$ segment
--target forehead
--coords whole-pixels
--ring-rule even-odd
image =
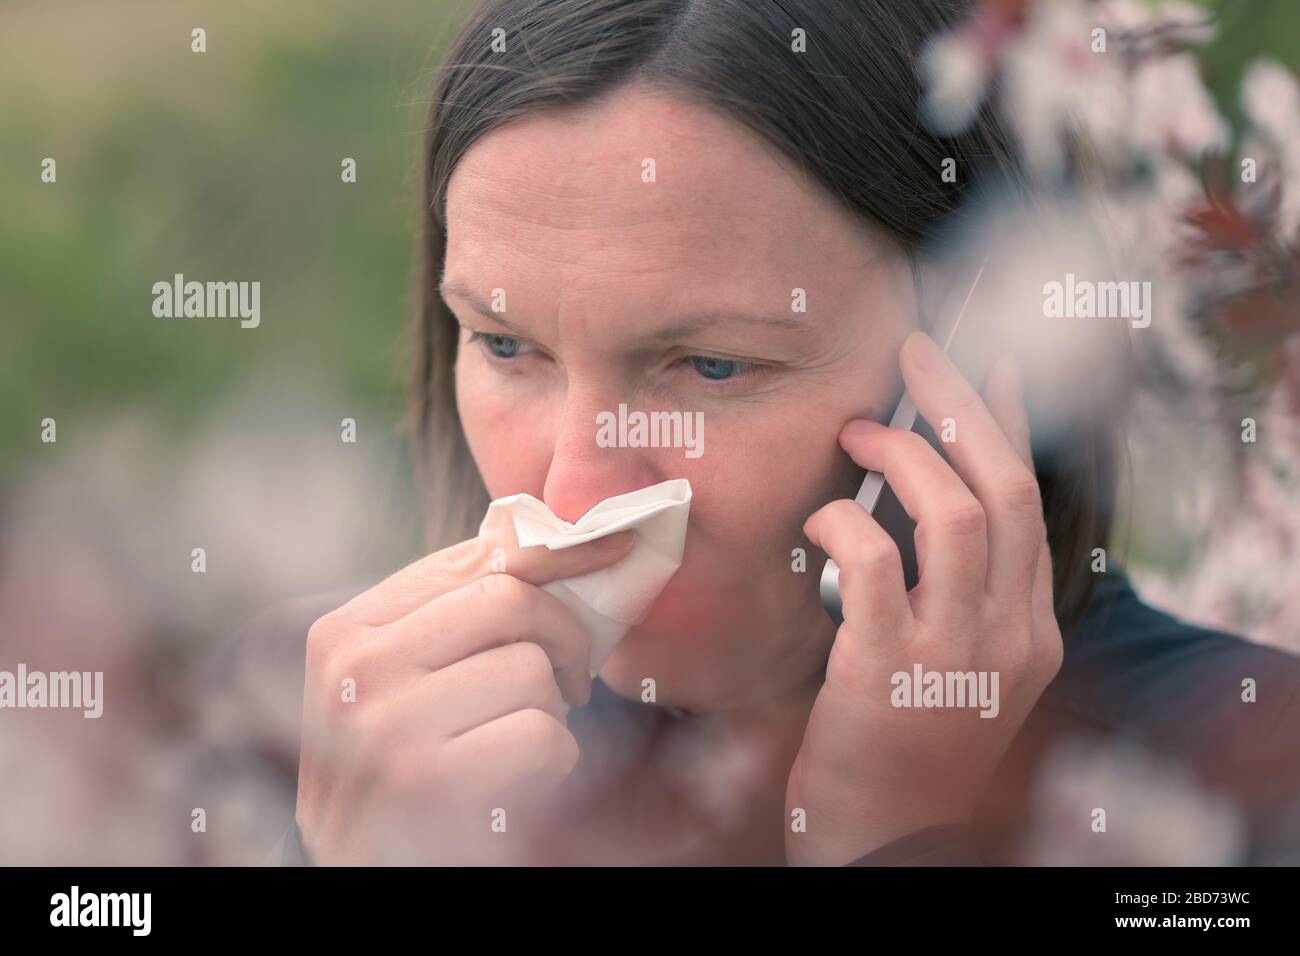
[[[710,281],[750,284],[779,264],[777,285],[787,298],[792,285],[813,286],[835,265],[859,263],[876,248],[863,227],[767,141],[718,111],[636,86],[617,89],[591,105],[538,111],[495,129],[472,146],[455,167],[447,192],[448,246],[447,274],[491,284],[508,259],[511,278],[558,282],[596,275],[629,278],[668,273],[681,283],[708,276]],[[654,162],[654,182],[643,180],[648,159]]]

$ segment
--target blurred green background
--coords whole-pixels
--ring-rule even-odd
[[[60,440],[130,405],[144,406],[162,428],[188,432],[257,369],[274,369],[277,378],[324,382],[344,407],[359,420],[398,422],[404,403],[405,354],[402,339],[411,269],[420,136],[433,65],[470,3],[447,0],[196,2],[180,0],[6,0],[0,7],[0,310],[0,479],[9,477],[39,448],[40,419],[55,417]],[[242,330],[234,319],[159,320],[153,317],[151,285],[180,272],[195,280],[261,280],[261,326]],[[207,30],[207,53],[190,52],[193,27]],[[57,160],[57,184],[40,182],[43,158]],[[357,160],[357,183],[341,182],[342,158]]]
[[[41,418],[55,417],[63,435],[129,406],[144,407],[162,429],[189,431],[257,369],[271,369],[278,379],[326,382],[345,407],[397,429],[404,403],[405,352],[403,342],[411,265],[420,132],[434,64],[473,0],[221,0],[8,0],[0,5],[0,367],[0,482],[14,474],[38,448]],[[1269,55],[1300,69],[1300,4],[1293,0],[1239,0],[1222,5],[1226,27],[1205,58],[1224,113],[1236,114],[1236,83],[1247,61]],[[197,280],[261,280],[262,327],[245,331],[235,320],[160,321],[151,315],[151,285],[178,272]],[[207,53],[192,53],[190,30],[199,25],[207,30]],[[58,184],[40,182],[43,158],[57,159]],[[341,183],[340,161],[356,158],[358,182]]]

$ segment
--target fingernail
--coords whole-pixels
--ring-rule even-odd
[[[908,345],[917,364],[924,371],[931,374],[937,374],[945,370],[947,360],[935,341],[929,336],[922,332],[915,332],[910,337]]]

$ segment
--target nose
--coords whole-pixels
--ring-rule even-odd
[[[663,481],[666,477],[659,466],[664,449],[629,447],[602,447],[597,443],[598,415],[601,411],[617,415],[618,400],[610,404],[608,398],[592,395],[577,395],[571,392],[567,397],[555,435],[554,448],[543,491],[543,500],[555,515],[566,521],[575,522],[600,501]]]

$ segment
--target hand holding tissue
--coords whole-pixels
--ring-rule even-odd
[[[692,491],[688,479],[673,479],[606,499],[593,506],[574,524],[557,517],[544,502],[528,494],[517,494],[492,501],[480,527],[481,534],[499,512],[512,519],[519,547],[545,546],[551,550],[568,548],[631,528],[636,529],[632,551],[615,565],[589,573],[541,585],[575,612],[588,632],[591,652],[590,673],[594,678],[628,630],[643,619],[681,563]]]

